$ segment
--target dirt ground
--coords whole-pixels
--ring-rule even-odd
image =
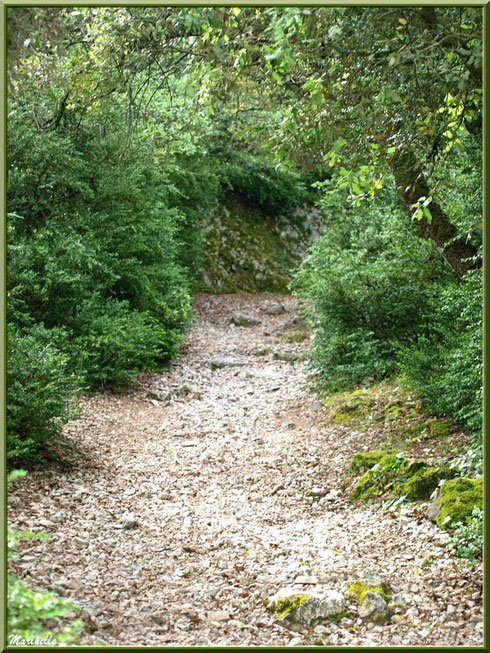
[[[354,453],[370,448],[369,435],[348,425],[329,426],[314,395],[308,391],[308,371],[301,355],[309,344],[280,342],[292,318],[298,316],[297,300],[288,296],[234,294],[196,296],[196,316],[181,355],[168,374],[145,376],[135,390],[121,395],[98,395],[83,401],[81,418],[63,427],[67,442],[64,464],[31,471],[23,482],[13,486],[9,498],[9,524],[15,528],[49,533],[48,541],[26,540],[18,547],[19,558],[11,563],[12,572],[39,590],[53,589],[83,607],[82,645],[197,646],[304,646],[318,641],[335,646],[482,646],[481,564],[471,568],[466,561],[454,557],[445,545],[449,536],[429,521],[417,518],[408,507],[387,509],[353,502],[345,489],[345,468]],[[286,584],[309,590],[336,589],[366,573],[378,574],[406,597],[406,607],[386,625],[366,624],[355,618],[317,626],[310,631],[294,632],[280,626],[264,607],[264,600]],[[261,324],[240,328],[229,323],[234,311],[257,318]],[[208,361],[218,356],[228,359],[224,368],[212,369]],[[273,316],[263,309],[281,303],[287,312]],[[276,354],[300,354],[297,361],[276,360]]]

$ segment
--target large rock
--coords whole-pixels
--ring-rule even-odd
[[[266,315],[275,316],[281,315],[285,313],[286,313],[286,308],[281,304],[272,304],[263,308],[262,310]]]
[[[292,362],[297,361],[299,357],[297,353],[291,352],[275,352],[273,355],[273,359],[288,362]]]
[[[335,590],[326,590],[321,593],[313,592],[300,592],[293,588],[283,588],[269,599],[268,608],[284,625],[292,625],[311,626],[323,621],[336,620],[344,616],[345,607],[344,596]]]
[[[293,317],[287,324],[287,327],[292,328],[297,327],[301,327],[306,325],[306,322],[304,318],[297,316]]]
[[[356,601],[358,605],[358,616],[365,621],[377,623],[383,623],[387,621],[391,618],[393,611],[389,606],[392,596],[392,591],[389,585],[378,576],[370,575],[346,584],[346,593],[349,598]]]
[[[257,319],[243,314],[237,313],[233,313],[230,319],[230,323],[240,327],[250,327],[255,326],[261,324],[261,321]]]
[[[245,366],[245,362],[230,358],[222,357],[215,357],[208,359],[207,364],[212,370],[221,369],[227,367]]]
[[[358,615],[361,619],[378,623],[382,623],[388,621],[391,617],[391,612],[385,599],[378,592],[367,591],[362,602],[359,606]]]
[[[441,496],[439,491],[427,508],[426,515],[429,520],[435,522],[438,515],[440,511],[441,503]]]

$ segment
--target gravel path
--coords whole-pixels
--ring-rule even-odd
[[[451,556],[445,545],[448,536],[430,522],[419,519],[407,509],[384,510],[348,500],[343,470],[353,453],[371,447],[366,435],[349,427],[327,425],[314,396],[308,393],[306,365],[274,359],[274,352],[302,352],[307,344],[282,344],[278,332],[287,332],[286,324],[299,313],[293,297],[238,294],[196,297],[196,320],[181,355],[169,374],[147,376],[136,390],[120,396],[100,395],[83,402],[82,418],[65,426],[66,437],[75,447],[67,449],[65,466],[34,471],[13,488],[8,501],[12,527],[50,533],[49,541],[26,540],[19,548],[20,558],[12,563],[12,571],[39,589],[53,589],[81,604],[86,625],[81,643],[89,645],[278,646],[312,644],[316,639],[335,646],[409,645],[482,646],[481,570]],[[263,600],[283,586],[293,583],[300,589],[340,589],[345,582],[366,573],[376,573],[406,594],[407,606],[387,625],[349,623],[317,626],[312,633],[291,632],[276,624],[264,607]],[[234,310],[258,318],[261,324],[247,328],[231,326],[229,320]],[[244,364],[212,370],[206,362],[217,355]],[[270,317],[262,309],[276,303],[284,304],[287,313]],[[249,353],[263,343],[272,349],[262,356]]]

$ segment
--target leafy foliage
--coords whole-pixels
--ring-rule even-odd
[[[483,551],[483,511],[479,508],[474,508],[470,517],[467,517],[464,523],[460,523],[454,528],[454,532],[447,545],[455,550],[457,557],[468,559],[471,563],[477,558],[481,558]]]
[[[9,637],[19,637],[25,640],[43,640],[44,645],[53,640],[60,644],[67,645],[75,643],[80,629],[80,624],[79,620],[73,620],[57,631],[53,629],[62,619],[73,615],[77,608],[74,604],[60,597],[54,592],[36,592],[20,582],[16,577],[8,575],[8,610],[7,629]]]
[[[313,346],[312,359],[328,390],[335,391],[351,386],[368,378],[379,380],[396,371],[396,353],[404,343],[408,343],[418,332],[426,308],[429,304],[431,292],[430,280],[435,274],[444,277],[445,271],[441,263],[433,257],[430,246],[414,236],[400,211],[392,201],[388,190],[360,209],[346,209],[347,199],[345,190],[333,190],[325,202],[324,210],[330,218],[324,236],[316,242],[297,277],[302,293],[313,301]],[[335,189],[335,178],[330,182]]]
[[[222,166],[222,184],[228,189],[238,194],[243,198],[266,213],[272,214],[280,212],[286,212],[294,207],[305,203],[308,197],[306,190],[298,174],[293,172],[276,169],[269,163],[243,151],[234,151],[229,158]]]
[[[8,196],[8,311],[13,351],[9,360],[12,406],[8,416],[13,459],[34,456],[42,443],[54,437],[77,388],[124,388],[141,370],[161,368],[175,355],[190,314],[190,294],[203,259],[206,229],[224,195],[237,196],[263,217],[283,213],[311,198],[310,183],[322,194],[327,227],[298,276],[301,292],[313,301],[313,363],[331,391],[399,372],[422,393],[432,410],[453,416],[477,430],[481,423],[481,139],[481,11],[471,7],[90,7],[8,8],[9,35]],[[25,372],[31,364],[22,343],[43,354],[34,366],[34,379],[53,378],[49,400]],[[445,260],[459,276],[476,269],[459,281],[441,261]]]
[[[9,370],[7,386],[8,460],[36,460],[39,447],[57,435],[61,425],[72,414],[70,408],[79,380],[70,369],[68,356],[59,349],[66,346],[66,334],[58,329],[50,331],[40,324],[35,325],[27,329],[20,329],[13,324],[8,325],[8,356]]]
[[[439,288],[439,292],[432,297],[429,309],[424,317],[426,331],[413,345],[400,351],[399,357],[400,367],[411,385],[420,391],[427,403],[428,408],[437,413],[449,415],[465,423],[476,431],[481,430],[483,394],[482,379],[483,364],[482,357],[482,284],[481,271],[475,271],[467,274],[462,281],[457,281]]]

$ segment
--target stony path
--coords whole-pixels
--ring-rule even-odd
[[[260,295],[197,296],[195,324],[172,374],[148,377],[135,392],[117,396],[101,395],[84,402],[82,417],[64,427],[79,452],[67,453],[70,465],[33,472],[11,492],[9,504],[11,526],[49,532],[50,541],[24,541],[11,570],[40,589],[55,589],[84,607],[85,630],[81,644],[206,646],[213,645],[307,645],[321,638],[325,644],[359,646],[382,645],[460,646],[481,645],[481,570],[451,556],[444,545],[447,536],[428,521],[419,521],[407,510],[385,510],[354,503],[347,498],[343,470],[353,452],[370,448],[365,435],[345,426],[327,426],[317,402],[307,390],[307,374],[302,362],[291,363],[274,359],[273,352],[299,351],[307,345],[282,344],[277,334],[298,313],[294,298]],[[388,625],[361,624],[355,619],[316,627],[313,633],[292,632],[277,625],[264,608],[263,600],[284,585],[335,589],[365,573],[377,573],[406,595],[407,607]],[[233,310],[257,317],[262,323],[248,329],[229,325]],[[245,365],[211,370],[206,361],[221,355]],[[284,315],[267,316],[262,309],[278,301],[288,309]],[[271,346],[271,353],[256,357],[249,352],[263,343]]]

